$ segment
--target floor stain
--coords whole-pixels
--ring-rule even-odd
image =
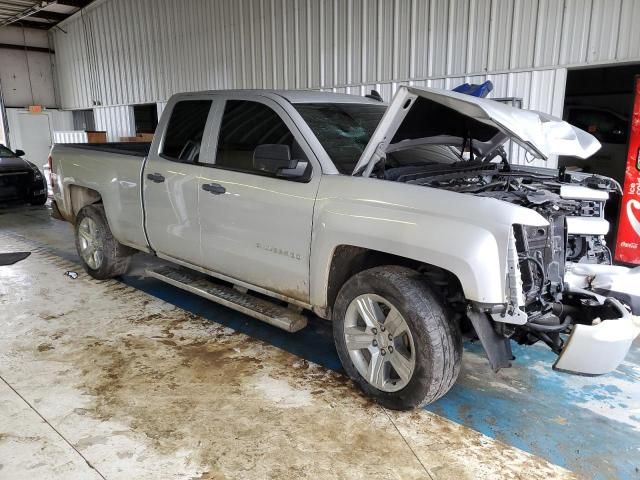
[[[7,303],[17,320],[0,334],[0,352],[9,352],[1,373],[22,388],[33,389],[32,398],[43,399],[38,404],[52,412],[59,408],[56,424],[68,438],[76,438],[76,446],[100,469],[116,469],[124,462],[138,463],[151,471],[171,462],[176,471],[199,471],[193,478],[208,479],[241,478],[345,478],[400,479],[429,478],[425,466],[437,478],[466,479],[477,478],[532,479],[569,476],[565,470],[426,411],[389,412],[369,400],[347,378],[259,340],[235,332],[136,291],[128,293],[125,303],[117,283],[99,283],[84,275],[72,283],[58,286],[59,300],[55,319],[43,320],[44,306],[37,298],[15,299],[8,292]],[[34,254],[30,262],[23,262],[15,269],[17,282],[32,284],[57,278],[59,270]],[[78,402],[56,407],[57,397],[49,392],[53,386]],[[92,299],[90,316],[77,305],[79,297]],[[32,345],[56,346],[40,359]],[[11,372],[30,370],[35,374],[27,383]],[[113,470],[107,478],[127,478],[126,474]],[[89,431],[74,432],[93,424]],[[51,336],[63,332],[54,342]]]

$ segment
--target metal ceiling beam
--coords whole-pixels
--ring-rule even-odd
[[[62,13],[54,12],[43,10],[41,10],[36,12],[29,16],[29,18],[38,18],[42,19],[51,20],[56,23],[61,21],[69,17],[71,15]]]
[[[63,5],[81,9],[89,4],[94,0],[42,0],[38,1],[30,0],[0,0],[0,27],[19,22],[24,26],[29,28],[48,29],[60,22],[71,16],[75,11],[68,14],[44,10],[48,5],[53,4]],[[36,20],[47,20],[45,21],[30,21],[29,18]]]
[[[15,9],[19,11],[24,11],[25,9],[37,6],[40,2],[33,0],[25,0],[21,1],[0,1],[0,7],[4,8],[8,8]]]
[[[13,25],[24,26],[22,27],[28,28],[48,30],[50,28],[55,25],[56,22],[46,23],[48,22],[36,22],[25,20],[16,21],[5,23],[7,24],[11,23]]]
[[[70,6],[75,7],[80,9],[83,8],[93,1],[94,0],[59,0],[55,3],[62,5]]]
[[[44,8],[50,4],[56,2],[52,1],[32,1],[28,2],[24,0],[17,0],[15,1],[0,3],[0,10],[3,8],[9,8],[16,6],[24,7],[21,11],[8,18],[4,18],[0,23],[0,26],[4,26],[20,20]],[[10,13],[12,13],[16,10],[11,10]],[[35,28],[42,28],[40,27],[32,27]]]
[[[20,45],[0,43],[0,49],[6,49],[24,51],[28,51],[42,53],[46,53],[55,54],[54,50],[51,50],[47,48],[41,47],[26,46]]]

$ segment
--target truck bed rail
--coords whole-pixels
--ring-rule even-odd
[[[97,144],[81,143],[76,143],[60,144],[60,146],[77,148],[81,149],[106,152],[110,153],[144,157],[148,156],[151,144],[150,142],[113,142],[111,143],[101,143]]]

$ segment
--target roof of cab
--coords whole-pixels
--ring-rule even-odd
[[[292,103],[349,103],[374,104],[379,105],[384,103],[382,102],[357,95],[307,90],[275,90],[274,93],[283,97]]]
[[[195,92],[188,92],[176,94],[178,96],[187,96],[208,94],[233,93],[262,95],[267,94],[276,95],[281,97],[294,104],[299,103],[353,103],[364,104],[387,105],[384,103],[362,96],[338,93],[309,90],[284,90],[262,89],[245,89],[243,90],[214,90]]]

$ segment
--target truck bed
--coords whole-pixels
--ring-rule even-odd
[[[146,237],[143,226],[142,193],[142,172],[145,160],[150,150],[150,143],[123,142],[100,144],[55,144],[52,150],[52,172],[57,179],[58,191],[54,198],[62,217],[72,220],[78,212],[72,201],[79,195],[73,191],[84,188],[98,193],[102,203],[114,237],[123,244],[142,250],[147,248]]]

